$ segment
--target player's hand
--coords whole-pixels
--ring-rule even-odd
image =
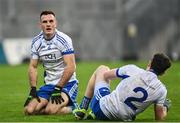
[[[31,89],[28,97],[24,105],[24,107],[28,105],[30,101],[34,98],[36,98],[39,103],[40,101],[40,99],[37,94],[36,87],[31,87]]]
[[[165,100],[163,105],[167,108],[167,112],[168,112],[171,106],[171,100],[169,99],[167,99]]]
[[[56,85],[52,94],[51,93],[51,98],[52,104],[56,103],[57,104],[62,104],[60,103],[64,102],[64,100],[61,95],[62,87],[57,86]]]

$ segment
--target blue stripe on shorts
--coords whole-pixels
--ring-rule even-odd
[[[109,120],[102,111],[100,107],[99,102],[100,98],[102,98],[102,97],[110,94],[110,92],[109,88],[105,87],[101,87],[103,88],[98,89],[94,95],[94,96],[91,103],[90,107],[95,115],[97,119],[105,120]]]
[[[78,81],[76,80],[71,82],[70,82],[66,84],[62,90],[62,92],[66,93],[69,97],[70,99],[69,104],[68,102],[68,106],[72,106],[73,110],[75,107],[76,109],[78,105],[77,104],[76,98],[78,93]]]

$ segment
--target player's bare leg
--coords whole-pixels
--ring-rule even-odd
[[[104,73],[108,71],[109,69],[110,71],[109,67],[102,65],[101,66],[100,65],[92,75],[89,81],[88,80],[88,84],[87,86],[84,98],[83,98],[81,103],[80,105],[80,109],[75,109],[73,112],[73,113],[77,119],[82,119],[86,118],[87,112],[88,107],[92,97],[93,97],[95,84],[99,82],[107,82],[109,85],[109,81],[105,81],[104,77]]]
[[[95,83],[105,81],[104,77],[104,73],[109,70],[110,70],[109,67],[102,65],[101,66],[100,65],[92,75],[88,82],[88,84],[85,92],[85,96],[91,98],[92,98],[94,91]],[[109,82],[110,81],[106,82],[109,83]]]
[[[104,75],[104,73],[110,70],[110,68],[106,66],[102,65],[98,67],[96,71],[96,78],[95,83],[101,82],[105,82],[109,84],[110,81],[105,80]],[[94,84],[94,86],[95,86],[95,85]]]
[[[87,88],[86,89],[85,96],[90,97],[88,98],[92,98],[94,91],[95,83],[99,82],[103,82],[101,81],[105,82],[104,75],[105,72],[109,70],[110,70],[109,67],[102,65],[101,66],[100,65],[92,75],[89,81],[88,82]],[[108,81],[107,83],[109,83]]]
[[[30,103],[24,108],[24,112],[26,115],[30,115],[39,114],[42,108],[48,104],[48,101],[46,99],[42,98],[39,99],[41,100],[40,103],[36,100],[38,99],[32,99],[32,101],[30,101]]]
[[[69,97],[63,92],[62,91],[61,95],[64,100],[65,101],[60,104],[52,103],[51,100],[49,102],[47,106],[46,105],[45,113],[48,114],[61,114],[70,113],[68,108],[66,112],[65,109],[62,108],[66,107],[69,101]],[[60,111],[63,109],[65,111]]]
[[[72,113],[72,107],[70,106],[64,106],[66,107],[62,107],[62,108],[58,110],[57,114],[67,114]]]

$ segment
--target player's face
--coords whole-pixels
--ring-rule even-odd
[[[42,15],[41,17],[40,24],[41,28],[45,35],[45,38],[50,39],[48,38],[52,38],[53,34],[54,35],[56,27],[57,27],[56,18],[55,19],[54,15],[50,14],[46,15]]]

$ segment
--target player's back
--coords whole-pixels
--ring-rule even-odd
[[[159,101],[162,95],[163,98],[165,94],[166,96],[166,89],[163,84],[159,81],[157,77],[154,73],[147,71],[143,70],[145,71],[140,73],[122,80],[116,88],[111,94],[101,98],[100,103],[101,108],[104,113],[108,118],[113,119],[131,120],[139,113],[143,111],[150,105],[154,102]]]

